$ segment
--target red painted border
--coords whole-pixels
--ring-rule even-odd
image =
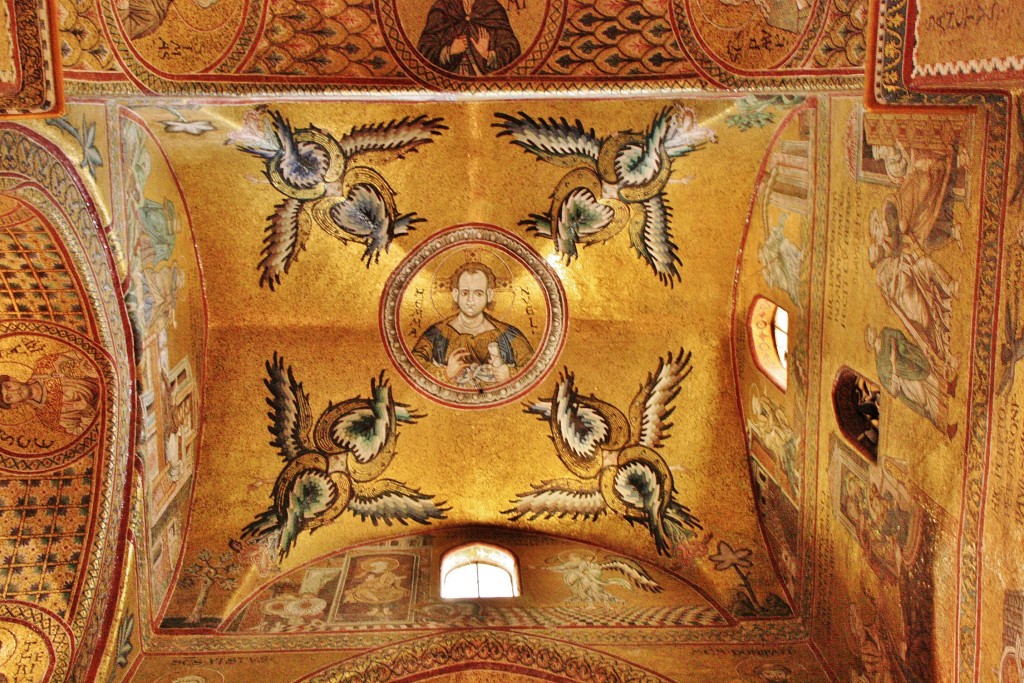
[[[100,633],[97,639],[95,651],[86,654],[91,657],[89,677],[94,678],[99,667],[111,631],[110,627],[115,613],[125,568],[116,558],[123,558],[129,528],[131,485],[134,472],[135,440],[129,437],[128,450],[125,457],[123,491],[111,495],[114,500],[120,499],[119,509],[121,516],[116,532],[115,547],[107,549],[115,558],[109,584],[119,589],[105,594],[107,602],[100,624]],[[119,280],[111,250],[94,202],[73,164],[54,143],[32,130],[16,124],[0,123],[0,129],[7,129],[17,132],[43,149],[61,164],[82,197],[87,212],[93,221],[97,238],[106,255],[106,265],[111,275],[111,279],[115,284]],[[130,348],[125,350],[129,375],[128,382],[130,387],[128,417],[130,425],[136,422],[136,407],[134,390],[136,371],[133,354]],[[130,345],[133,335],[122,296],[118,296],[119,307],[118,312],[126,343]],[[81,652],[73,652],[71,662],[72,666]]]

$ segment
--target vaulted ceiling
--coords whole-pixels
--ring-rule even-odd
[[[547,0],[325,1],[132,0],[122,3],[58,0],[56,8],[11,0],[0,68],[0,208],[0,470],[0,680],[224,683],[259,675],[269,681],[889,681],[1020,680],[1024,657],[1024,575],[1012,549],[1021,543],[1020,353],[1019,110],[1012,94],[1021,43],[1012,9],[832,0]],[[502,546],[517,556],[524,593],[517,599],[448,601],[439,597],[441,556],[472,540]],[[855,377],[878,393],[878,444],[846,420],[842,388]],[[789,367],[772,369],[771,310],[789,311]],[[988,38],[950,40],[971,25]]]

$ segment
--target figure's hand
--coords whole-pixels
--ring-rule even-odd
[[[462,54],[467,50],[468,44],[467,38],[464,36],[460,36],[454,40],[449,47],[449,54],[452,56],[456,56]]]
[[[473,45],[479,54],[489,61],[494,56],[490,49],[490,42],[489,31],[485,28],[481,28],[473,32]]]
[[[493,384],[497,381],[494,372],[494,368],[488,364],[482,364],[476,368],[473,378],[478,384]]]
[[[507,382],[510,378],[510,369],[508,365],[502,362],[500,365],[492,365],[491,367],[495,383],[500,383]]]
[[[468,349],[458,349],[450,354],[448,360],[446,367],[446,375],[450,380],[454,380],[467,368],[471,365],[471,356]]]

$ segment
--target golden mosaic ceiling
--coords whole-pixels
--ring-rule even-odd
[[[163,0],[12,2],[0,8],[0,106],[8,116],[50,118],[0,122],[0,597],[0,681],[227,683],[259,675],[269,681],[1020,681],[1024,657],[1024,575],[1012,549],[1020,545],[1019,330],[1021,112],[1015,94],[976,87],[1015,87],[1020,44],[1018,9],[963,0],[871,4],[855,0],[381,0]],[[517,599],[442,600],[439,594],[441,556],[470,540],[503,546],[517,557],[524,591]],[[789,362],[779,365],[771,322],[778,307],[789,312]]]

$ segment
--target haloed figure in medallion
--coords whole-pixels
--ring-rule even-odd
[[[38,361],[29,379],[22,381],[5,374],[0,374],[0,410],[10,410],[25,404],[32,407],[35,420],[46,428],[72,436],[78,436],[90,425],[97,411],[100,387],[100,382],[93,369],[71,352],[46,355]]]
[[[428,14],[425,26],[419,40],[418,49],[428,61],[445,70],[463,76],[478,76],[487,74],[505,67],[521,54],[520,44],[513,31],[506,11],[497,0],[435,0]]]
[[[457,309],[457,313],[430,326],[418,340],[412,354],[442,382],[462,387],[481,388],[507,382],[515,372],[524,368],[533,356],[534,348],[518,328],[488,315],[485,311],[492,307],[496,280],[493,271],[485,264],[472,261],[460,266],[451,277],[451,294]]]

